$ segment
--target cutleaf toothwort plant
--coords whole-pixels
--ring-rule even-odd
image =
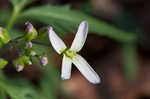
[[[63,55],[62,66],[61,77],[63,80],[68,79],[70,78],[71,74],[71,66],[72,68],[71,64],[73,63],[79,70],[88,81],[95,84],[100,83],[100,77],[98,75],[91,67],[83,57],[76,53],[79,52],[81,50],[86,40],[88,31],[88,22],[84,21],[79,25],[79,27],[77,33],[73,42],[71,46],[71,48],[67,48],[63,41],[60,39],[54,31],[52,27],[50,27],[48,28],[49,34],[49,39],[53,47],[56,51],[58,54]]]

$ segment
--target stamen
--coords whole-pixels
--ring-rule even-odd
[[[66,49],[61,53],[71,59],[74,59],[76,56],[76,52],[74,51],[72,51],[67,48],[68,49]]]

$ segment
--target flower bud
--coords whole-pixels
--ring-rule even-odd
[[[0,28],[0,41],[5,44],[7,44],[10,40],[11,39],[6,29],[5,29],[1,27]]]
[[[24,66],[23,66],[19,64],[19,65],[16,66],[16,71],[19,72],[23,71]]]
[[[30,41],[36,38],[38,34],[36,30],[31,23],[27,21],[25,24],[27,25],[27,33],[25,35],[25,39],[26,41]]]
[[[7,61],[1,58],[0,59],[0,69],[2,69],[9,63]]]
[[[34,28],[33,29],[33,25],[28,21],[24,24],[27,25],[27,29],[28,33],[32,33]]]
[[[17,72],[18,71],[22,71],[24,67],[24,63],[25,64],[31,65],[33,63],[30,61],[30,57],[26,56],[22,56],[20,57],[16,60],[13,61],[13,62],[16,67]]]
[[[32,42],[27,42],[26,45],[27,48],[32,48]]]
[[[28,48],[25,50],[25,54],[28,56],[35,56],[36,55],[36,51],[35,53],[33,46],[32,48]]]
[[[40,62],[42,66],[44,66],[48,64],[48,60],[47,57],[43,56],[40,56]]]
[[[13,63],[16,68],[16,70],[19,69],[19,71],[21,67],[20,67],[21,65],[23,69],[24,67],[24,63],[21,57],[20,58],[13,61]]]
[[[30,61],[30,57],[28,56],[22,56],[21,59],[25,64],[30,65],[33,63]]]
[[[30,60],[28,64],[31,65],[32,65],[32,62]]]
[[[36,52],[35,51],[31,51],[31,56],[35,56],[36,54]]]

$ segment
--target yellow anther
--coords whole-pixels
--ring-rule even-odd
[[[69,50],[64,51],[63,54],[69,58],[74,59],[76,56],[76,52],[72,51],[68,49]]]

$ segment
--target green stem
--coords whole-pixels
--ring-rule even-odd
[[[123,45],[124,59],[124,70],[126,75],[128,79],[132,81],[136,79],[137,70],[136,61],[136,55],[137,57],[136,52],[136,45],[133,43],[127,43]]]
[[[7,27],[6,25],[7,30],[10,30],[13,26],[14,25],[16,20],[18,16],[20,11],[16,9],[14,9],[11,17],[8,22]]]
[[[3,99],[7,99],[7,97],[4,89],[2,87],[0,90],[0,98]]]
[[[23,38],[25,36],[23,35],[20,36],[15,38],[14,41],[16,41]]]
[[[7,98],[5,93],[5,89],[4,91],[3,86],[5,78],[3,74],[2,70],[0,70],[0,98],[5,99]]]
[[[42,42],[39,42],[34,40],[34,41],[31,42],[36,44],[45,46],[50,47],[49,45]]]

